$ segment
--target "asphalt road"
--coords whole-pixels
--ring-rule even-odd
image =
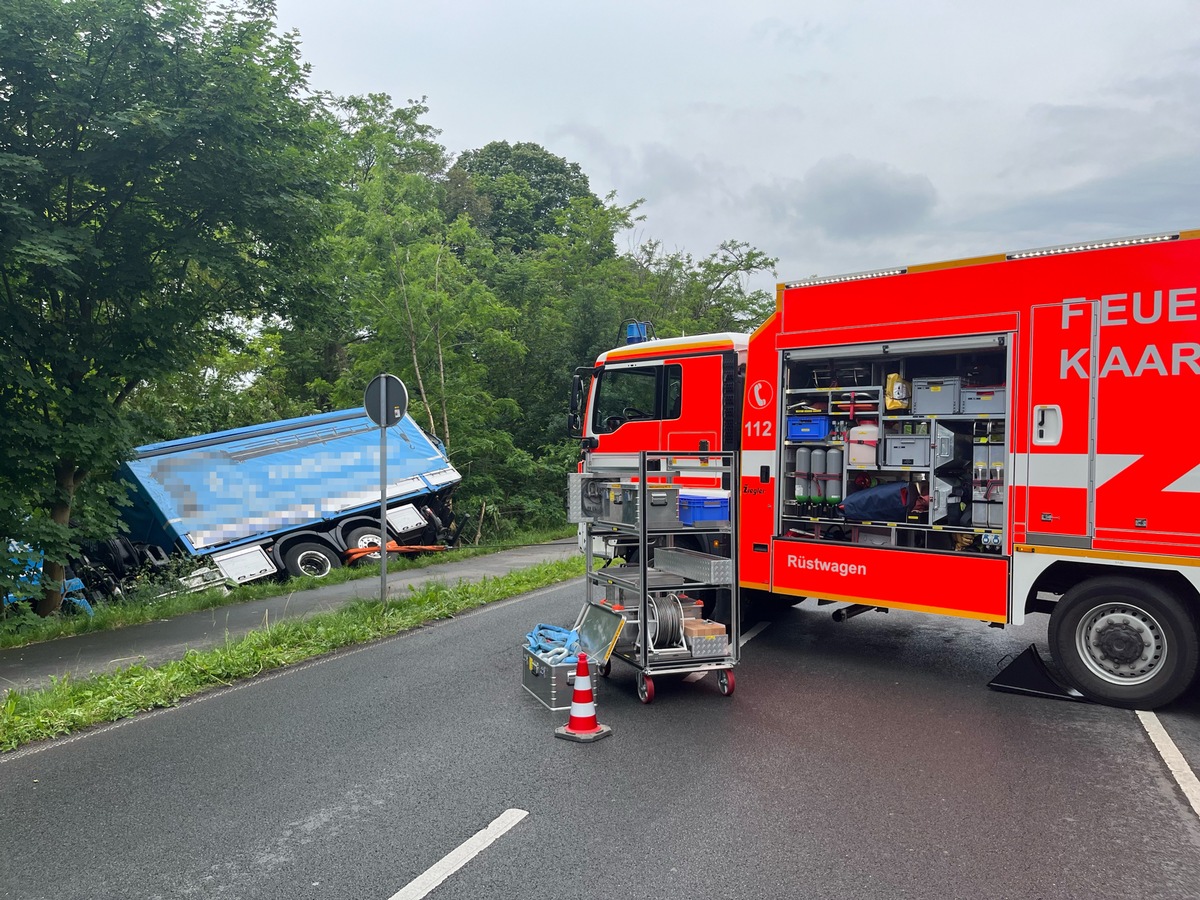
[[[535,622],[569,623],[582,605],[582,586],[573,582],[211,694],[177,708],[0,757],[0,808],[8,837],[0,861],[0,898],[414,898],[438,878],[428,872],[449,854],[464,863],[427,894],[432,898],[1047,898],[1146,897],[1187,900],[1200,896],[1200,820],[1135,712],[993,692],[984,686],[1004,658],[1040,638],[1041,624],[1001,632],[970,622],[900,613],[867,615],[833,624],[826,609],[781,610],[745,644],[734,697],[722,697],[711,674],[695,682],[658,677],[655,703],[638,703],[632,670],[617,661],[597,690],[597,715],[615,734],[591,745],[553,738],[567,714],[548,712],[520,687],[521,637]],[[1158,715],[1194,772],[1200,765],[1200,697],[1193,695]]]
[[[380,591],[379,578],[373,577],[326,585],[255,601],[250,601],[113,630],[95,632],[14,648],[0,649],[0,693],[15,689],[37,689],[49,686],[53,677],[79,678],[140,664],[153,666],[182,657],[191,649],[206,651],[277,621],[333,610],[359,599],[378,599]],[[402,596],[409,590],[434,581],[449,584],[480,581],[543,563],[579,556],[575,538],[515,548],[452,562],[443,562],[387,575],[388,597]]]

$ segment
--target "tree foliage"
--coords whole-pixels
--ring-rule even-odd
[[[499,141],[460,154],[452,173],[465,172],[467,182],[478,199],[472,199],[468,190],[456,195],[451,214],[476,212],[480,217],[475,224],[500,248],[517,253],[534,249],[542,235],[555,233],[559,225],[558,215],[567,209],[573,201],[584,198],[595,199],[590,190],[588,180],[578,165],[556,156],[536,144]]]
[[[238,0],[218,8],[202,0],[9,0],[12,13],[0,21],[0,358],[10,377],[0,396],[8,425],[0,437],[11,466],[0,474],[0,530],[45,549],[54,580],[79,536],[112,534],[117,488],[107,477],[132,445],[360,404],[365,384],[385,370],[407,382],[413,418],[443,441],[465,480],[455,499],[465,534],[498,537],[514,526],[561,522],[564,478],[576,455],[564,427],[570,374],[617,340],[618,325],[630,317],[653,320],[659,336],[752,328],[770,311],[772,297],[747,289],[748,277],[775,265],[763,252],[733,239],[700,259],[650,243],[625,254],[616,243],[639,219],[639,205],[593,194],[581,167],[536,144],[496,142],[453,156],[440,142],[423,98],[398,105],[384,93],[334,100],[310,93],[294,35],[277,35],[268,0]]]
[[[72,543],[68,521],[103,524],[105,508],[81,503],[89,475],[109,473],[134,438],[122,407],[140,388],[168,377],[217,345],[232,315],[282,308],[296,290],[322,224],[327,126],[319,99],[310,96],[294,36],[277,36],[271,4],[234,2],[218,8],[196,0],[25,0],[8,4],[0,34],[0,226],[0,362],[8,376],[1,395],[9,427],[0,432],[7,458],[19,461],[5,473],[2,527],[8,533],[32,534],[47,553],[49,580],[58,580]],[[44,610],[61,600],[51,591]]]

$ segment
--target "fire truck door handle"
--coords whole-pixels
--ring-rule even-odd
[[[1055,446],[1059,444],[1063,433],[1063,423],[1061,407],[1055,405],[1039,405],[1034,408],[1036,412],[1033,444],[1039,446]]]
[[[1045,513],[1041,513],[1041,521],[1046,522],[1050,522],[1054,521],[1057,517],[1050,513],[1043,512]]]
[[[770,482],[770,468],[767,464],[760,467],[760,482],[765,484]]]

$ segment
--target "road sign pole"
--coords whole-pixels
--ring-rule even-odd
[[[387,517],[387,443],[386,434],[388,426],[400,423],[408,408],[408,392],[402,381],[394,376],[384,373],[373,379],[364,392],[364,408],[367,414],[380,428],[380,576],[380,604],[386,603],[388,526]]]
[[[386,603],[387,595],[387,577],[388,563],[387,546],[388,540],[387,505],[387,392],[380,390],[380,494],[381,500],[380,523],[380,561],[381,565],[380,594],[381,605]]]

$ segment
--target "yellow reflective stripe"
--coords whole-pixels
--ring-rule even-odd
[[[907,266],[908,274],[976,265],[1007,261],[1006,254],[998,254],[984,256],[931,263],[912,266]]]
[[[885,602],[875,598],[858,597],[849,595],[839,595],[826,593],[820,598],[840,602],[859,604],[875,607],[891,608],[944,615],[979,621],[1007,622],[1007,615],[995,615],[982,612],[897,602]],[[804,597],[813,596],[802,591],[776,588],[774,592],[788,595]]]

